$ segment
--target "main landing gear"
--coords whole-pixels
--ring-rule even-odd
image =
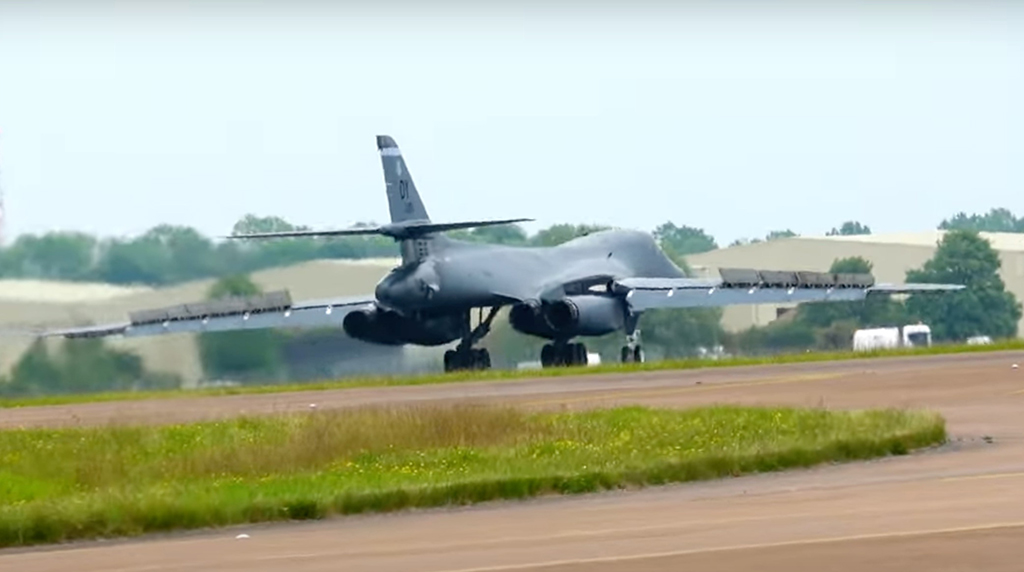
[[[541,363],[543,368],[562,366],[583,366],[588,364],[588,354],[586,346],[581,343],[568,343],[563,341],[546,344],[542,347],[541,356]]]
[[[444,372],[464,370],[484,370],[492,368],[488,349],[472,347],[489,333],[492,323],[498,312],[499,307],[492,307],[485,318],[481,310],[481,319],[477,327],[472,329],[468,310],[464,316],[463,337],[455,350],[447,350],[444,355]],[[544,368],[564,366],[584,366],[588,364],[588,352],[584,343],[570,343],[566,340],[557,340],[543,345],[541,353],[541,364]],[[646,360],[640,341],[640,331],[636,328],[638,316],[631,316],[627,321],[627,343],[621,349],[621,362],[626,363],[641,363]]]
[[[563,366],[584,366],[588,364],[588,354],[586,346],[582,343],[569,343],[563,340],[557,340],[543,346],[541,354],[541,365],[545,368]],[[637,327],[639,315],[632,315],[627,318],[626,328],[627,336],[627,344],[621,348],[621,362],[626,363],[642,363],[646,360],[640,340],[640,331]]]
[[[487,316],[483,319],[481,310],[481,319],[476,328],[471,328],[470,319],[470,314],[467,310],[465,317],[463,338],[454,350],[447,350],[444,355],[444,372],[463,370],[483,370],[492,368],[488,349],[471,347],[485,337],[490,330],[491,325],[498,312],[499,307],[492,307]]]

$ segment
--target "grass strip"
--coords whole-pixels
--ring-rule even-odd
[[[596,491],[731,476],[905,453],[945,441],[945,420],[933,413],[896,410],[847,411],[721,406],[679,410],[633,407],[558,413],[532,413],[510,408],[462,405],[458,406],[327,411],[171,426],[9,430],[0,432],[0,546],[16,546],[280,520],[315,519],[336,515]]]
[[[0,398],[0,408],[6,408],[100,402],[199,397],[245,394],[259,394],[369,387],[404,386],[499,380],[508,380],[593,374],[616,374],[641,371],[689,370],[693,369],[803,363],[864,359],[1024,350],[1024,340],[1015,338],[987,345],[945,344],[922,348],[905,348],[864,352],[843,351],[795,353],[761,357],[732,357],[715,360],[695,358],[664,360],[639,364],[610,363],[587,367],[554,368],[523,370],[497,370],[393,376],[354,377],[316,382],[155,391],[85,393],[9,398]]]

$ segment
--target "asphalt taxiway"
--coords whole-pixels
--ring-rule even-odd
[[[317,522],[271,524],[116,541],[78,543],[70,546],[0,551],[0,569],[27,572],[59,570],[139,572],[160,571],[400,571],[453,572],[512,570],[564,571],[703,570],[991,570],[1024,570],[1024,370],[1011,368],[1012,363],[1024,364],[1023,352],[990,353],[615,375],[550,378],[496,382],[88,404],[0,410],[0,427],[137,422],[173,422],[305,409],[387,404],[439,403],[461,400],[506,402],[533,407],[575,408],[633,403],[681,407],[711,403],[782,404],[838,408],[905,407],[936,409],[946,417],[952,442],[940,448],[908,456],[795,471],[620,492],[346,518]]]

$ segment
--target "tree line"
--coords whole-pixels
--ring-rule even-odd
[[[100,238],[82,232],[62,231],[20,236],[10,245],[0,249],[0,277],[95,282],[123,285],[164,286],[198,279],[247,274],[260,270],[322,259],[357,259],[398,256],[398,246],[389,238],[377,236],[281,239],[265,241],[216,241],[187,226],[164,224],[157,226],[134,238]],[[607,228],[600,225],[574,224],[556,224],[530,235],[521,226],[512,225],[451,232],[452,237],[470,241],[529,246],[553,246],[580,235]],[[700,228],[667,222],[654,229],[653,234],[673,258],[719,249],[716,239]],[[232,227],[232,234],[309,230],[276,216],[260,217],[249,213]],[[768,240],[795,235],[789,230],[769,233]],[[861,223],[844,223],[843,228]],[[377,226],[371,222],[356,226]]]
[[[76,231],[58,231],[35,235],[21,235],[11,244],[0,249],[0,277],[99,282],[124,285],[133,284],[161,286],[199,279],[252,273],[259,270],[320,259],[356,259],[398,256],[397,244],[385,237],[373,236],[323,238],[297,238],[254,242],[216,241],[187,226],[162,224],[134,238],[102,238]],[[607,228],[599,225],[557,224],[530,235],[519,225],[492,227],[448,233],[453,237],[473,241],[519,245],[552,246],[584,233]],[[718,249],[719,245],[714,237],[701,228],[667,222],[652,231],[669,255],[679,257]],[[940,222],[938,228],[944,230],[969,230],[989,232],[1024,232],[1024,217],[1018,217],[1006,208],[993,208],[988,213],[971,215],[961,212]],[[234,234],[299,230],[309,230],[304,226],[293,224],[279,217],[247,214],[231,228]],[[871,234],[871,227],[858,221],[846,221],[828,231],[826,235],[850,235]],[[735,246],[797,236],[791,229],[779,229],[760,237],[735,239],[728,246]],[[356,226],[376,226],[371,222]]]

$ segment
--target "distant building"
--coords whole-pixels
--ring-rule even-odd
[[[164,288],[124,287],[114,285],[26,280],[0,280],[0,327],[35,325],[63,326],[123,321],[131,311],[203,300],[215,280],[207,279]],[[444,348],[390,347],[362,343],[340,335],[336,340],[285,349],[287,358],[300,366],[304,378],[331,377],[357,373],[388,373],[406,371],[439,369]],[[252,280],[265,291],[288,289],[295,300],[373,293],[374,285],[399,261],[388,259],[369,260],[325,260],[251,273]],[[113,347],[132,349],[140,355],[149,370],[179,374],[188,386],[204,380],[195,334],[174,334],[133,339],[114,337],[105,340]],[[33,342],[30,336],[0,339],[0,371],[7,374]]]
[[[943,235],[943,231],[844,236],[794,237],[720,249],[687,257],[687,261],[698,275],[716,277],[719,268],[726,267],[766,269],[827,271],[835,259],[856,256],[860,256],[872,262],[874,275],[879,282],[905,282],[907,270],[919,268],[934,255],[937,245]],[[1008,289],[1020,300],[1024,301],[1024,233],[981,233],[999,254],[1002,264],[1001,275]],[[728,306],[724,310],[723,323],[727,330],[734,331],[768,324],[793,307],[793,305]],[[1024,334],[1024,319],[1019,325],[1019,335]]]

